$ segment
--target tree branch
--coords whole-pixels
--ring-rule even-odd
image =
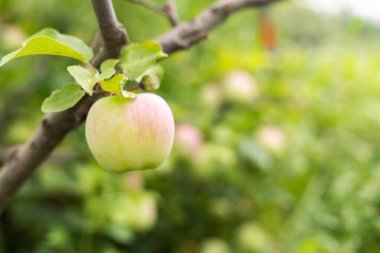
[[[8,159],[4,164],[0,171],[0,214],[5,207],[6,204],[24,182],[48,156],[70,131],[77,127],[85,118],[91,106],[100,95],[93,95],[92,97],[86,96],[73,108],[62,112],[49,114],[45,116],[37,130],[30,140],[20,148],[12,152]],[[178,26],[171,31],[156,39],[166,53],[172,53],[177,50],[187,48],[206,37],[207,33],[213,28],[219,24],[231,14],[245,7],[254,6],[259,6],[277,1],[275,0],[219,0],[204,11],[192,21]],[[127,41],[123,29],[121,29],[118,23],[110,0],[93,0],[93,5],[105,45],[104,49],[92,62],[95,67],[99,67],[100,63],[106,58],[117,57],[120,52],[121,48]]]
[[[166,13],[163,8],[163,6],[155,3],[149,0],[128,0],[132,3],[134,3],[143,6],[148,9],[152,11],[162,15],[166,15]]]
[[[92,0],[93,8],[99,25],[100,33],[102,37],[104,42],[104,46],[98,56],[93,59],[93,65],[100,65],[101,62],[108,58],[118,58],[122,47],[129,41],[127,32],[121,24],[118,21],[113,7],[112,0]]]
[[[179,21],[176,5],[175,0],[167,0],[166,4],[161,5],[151,1],[152,0],[129,0],[129,2],[137,4],[143,6],[148,9],[161,15],[167,17],[170,23],[173,27],[178,25]]]
[[[233,13],[241,9],[249,7],[262,6],[281,0],[219,0],[199,14],[195,19],[189,22],[181,24],[158,38],[155,39],[162,47],[167,54],[182,49],[186,49],[198,42],[208,37],[208,32],[224,21]]]
[[[4,163],[3,162],[6,158],[7,157],[8,147],[0,146],[0,164]]]

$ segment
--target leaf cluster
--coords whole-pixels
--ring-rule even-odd
[[[62,34],[51,28],[45,28],[23,42],[21,48],[3,57],[0,61],[0,67],[12,60],[31,55],[48,55],[61,56],[73,59],[79,61],[82,65],[72,65],[67,68],[68,73],[73,77],[76,83],[70,83],[65,85],[60,89],[53,91],[49,97],[44,100],[41,108],[44,113],[63,111],[74,106],[82,98],[87,94],[93,96],[95,86],[99,84],[103,91],[113,94],[119,94],[127,98],[133,98],[137,95],[126,88],[127,82],[141,84],[142,87],[148,90],[158,89],[162,73],[162,69],[156,62],[158,60],[167,56],[158,44],[152,41],[146,41],[142,43],[133,43],[124,47],[119,59],[109,59],[103,62],[100,67],[100,73],[91,63],[91,59],[93,55],[92,49],[81,40],[72,36]],[[118,67],[121,71],[117,72]]]

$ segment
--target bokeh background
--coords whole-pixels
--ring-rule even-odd
[[[166,72],[159,94],[170,104],[176,119],[176,142],[170,158],[159,169],[115,175],[106,172],[96,164],[86,145],[83,125],[71,133],[24,186],[0,219],[0,253],[49,252],[114,253],[118,252],[231,253],[372,253],[380,251],[380,27],[375,21],[352,15],[353,10],[345,9],[338,13],[315,11],[309,7],[318,0],[305,2],[288,0],[263,10],[247,10],[236,14],[210,34],[208,40],[186,51],[176,53],[161,63]],[[73,61],[63,58],[37,56],[18,60],[0,68],[0,153],[7,147],[23,143],[32,135],[43,115],[40,110],[41,101],[53,90],[72,80],[65,69]],[[98,28],[89,1],[65,0],[0,0],[0,56],[20,47],[21,40],[45,27],[52,27],[63,33],[75,35],[90,44]],[[133,42],[154,38],[171,28],[167,20],[141,7],[122,0],[114,0],[119,20],[126,26]],[[213,1],[177,0],[181,20],[189,20]]]

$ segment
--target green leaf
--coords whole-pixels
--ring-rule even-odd
[[[115,69],[113,68],[109,68],[107,69],[97,76],[98,80],[104,80],[112,77],[115,73]]]
[[[100,81],[101,88],[105,91],[112,93],[120,93],[122,88],[127,80],[126,76],[123,74],[118,74],[114,76],[111,79],[107,80]]]
[[[162,79],[164,75],[164,69],[160,64],[156,64],[151,67],[145,72],[144,71],[144,75],[153,74],[157,75],[160,78],[158,79]]]
[[[33,55],[54,55],[67,57],[75,59],[83,62],[87,62],[90,58],[91,60],[93,54],[91,49],[81,40],[72,36],[66,35],[61,34],[55,30],[50,28],[47,28],[34,35],[23,43],[21,48],[3,57],[0,62],[0,67],[5,64],[11,60],[26,56]]]
[[[102,73],[106,71],[108,70],[106,69],[115,69],[116,65],[120,60],[116,59],[109,59],[105,61],[101,64],[100,69]]]
[[[92,95],[94,86],[98,80],[97,76],[87,69],[77,65],[73,65],[75,66],[69,66],[67,69],[70,74],[81,87],[90,95]]]
[[[125,90],[124,89],[125,84],[123,83],[121,83],[119,84],[121,95],[126,98],[136,98],[137,94],[134,93],[129,91]]]
[[[160,46],[156,43],[152,41],[148,41],[138,44],[134,43],[127,46],[123,51],[120,58],[120,66],[123,70],[125,75],[127,76],[129,80],[134,80],[140,76],[152,66],[156,63],[156,59],[157,60],[168,56],[162,51]]]
[[[121,93],[123,97],[128,98],[136,98],[137,94],[136,94],[132,92],[127,91],[123,89],[121,89]]]
[[[37,33],[37,35],[39,35],[46,36],[56,40],[68,46],[74,50],[82,54],[86,60],[87,61],[89,61],[93,56],[93,52],[91,48],[80,39],[76,37],[59,33],[57,30],[50,28],[46,28]]]
[[[62,111],[72,107],[85,95],[85,93],[78,85],[74,83],[69,83],[71,84],[67,84],[60,89],[52,92],[52,94],[47,98],[44,101],[41,108],[42,112],[46,113]]]
[[[155,64],[150,67],[143,73],[138,77],[136,79],[137,82],[141,82],[144,76],[149,75],[155,75],[161,80],[163,78],[164,74],[164,68],[159,64]]]

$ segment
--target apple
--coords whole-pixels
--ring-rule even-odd
[[[283,129],[277,126],[273,125],[267,125],[269,126],[264,126],[258,129],[257,133],[256,135],[259,142],[261,144],[267,149],[275,153],[280,153],[284,150],[286,143],[286,137],[285,133]]]
[[[255,80],[248,72],[241,70],[235,70],[226,75],[222,81],[222,85],[224,92],[225,97],[228,102],[243,104],[252,104],[258,96],[259,94],[258,86]]]
[[[20,28],[16,26],[12,25],[2,25],[1,28],[2,31],[0,35],[0,41],[2,42],[2,46],[12,49],[17,48],[26,38],[27,37],[25,31]]]
[[[106,214],[111,224],[117,224],[133,231],[137,231],[141,232],[149,230],[153,227],[157,220],[157,202],[154,194],[146,191],[127,191],[127,194],[121,194],[116,196],[111,199],[113,204],[107,207],[108,208]]]
[[[174,139],[174,122],[173,115],[167,103],[160,96],[150,93],[138,94],[136,98],[127,98],[120,96],[111,96],[100,99],[92,106],[87,116],[86,129],[86,137],[88,145],[97,162],[105,169],[117,173],[135,170],[139,170],[155,168],[162,164],[171,151]]]
[[[218,109],[222,103],[223,95],[220,85],[214,83],[210,83],[204,85],[200,92],[200,98],[202,103],[206,108],[211,110],[214,111]]]
[[[176,145],[178,149],[183,155],[192,157],[195,153],[199,151],[204,141],[203,140],[203,135],[198,128],[190,124],[186,123],[182,123],[182,124],[177,125],[176,129],[175,140]]]
[[[272,243],[270,235],[259,225],[253,221],[249,221],[244,223],[237,229],[236,233],[238,245],[242,252],[272,252]]]
[[[201,245],[200,249],[200,253],[227,253],[231,252],[231,250],[229,246],[224,240],[217,238],[212,238],[205,240]]]

